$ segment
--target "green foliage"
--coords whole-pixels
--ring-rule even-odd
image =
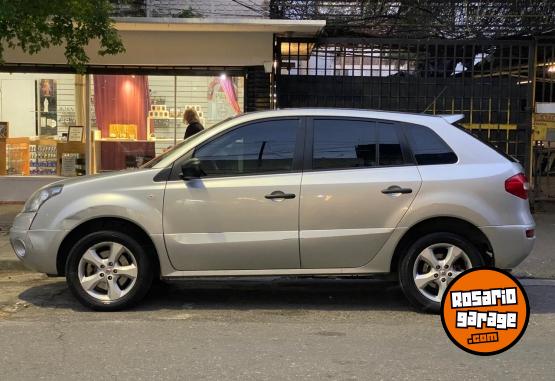
[[[99,46],[98,54],[102,55],[123,53],[125,49],[110,17],[113,8],[108,0],[0,0],[0,63],[3,63],[3,53],[6,47],[12,48],[19,47],[26,53],[33,54],[52,46],[64,46],[67,62],[79,72],[83,72],[89,59],[84,49],[91,40],[98,40]]]
[[[187,8],[189,9],[184,9],[182,10],[177,14],[173,17],[182,18],[193,18],[202,17],[201,14],[192,9],[192,7]]]
[[[271,16],[275,18],[304,19],[327,19],[325,31],[328,35],[342,35],[357,34],[374,37],[451,38],[497,38],[511,36],[529,36],[542,34],[553,30],[555,25],[555,0],[330,0],[271,0],[270,5]]]
[[[555,21],[555,2],[551,0],[445,0],[441,1],[433,0],[404,0],[393,2],[389,0],[366,0],[362,3],[365,17],[372,19],[379,19],[386,35],[393,33],[408,36],[420,35],[424,37],[457,38],[494,38],[508,36],[522,36],[539,34],[552,29]]]

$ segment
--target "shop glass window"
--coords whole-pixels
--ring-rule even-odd
[[[244,78],[221,75],[216,76],[94,75],[91,92],[92,116],[92,124],[96,149],[94,154],[95,172],[118,170],[138,167],[163,153],[183,140],[187,126],[183,115],[187,109],[193,109],[198,117],[198,121],[206,129],[227,118],[243,112],[244,88]]]
[[[427,127],[416,125],[408,125],[405,129],[409,143],[414,155],[417,165],[451,164],[457,162],[457,156],[443,140],[433,131]]]
[[[358,168],[404,164],[400,142],[394,124],[378,123],[372,121],[356,120],[330,119],[328,120],[316,119],[314,125],[313,169],[335,169]]]
[[[113,75],[98,74],[90,75],[89,99],[86,98],[86,76],[71,74],[37,73],[0,73],[0,175],[38,176],[58,176],[67,177],[84,175],[88,169],[93,173],[139,167],[183,140],[187,125],[182,118],[187,109],[194,109],[203,128],[209,128],[220,121],[244,111],[244,78],[223,75],[207,76]],[[86,145],[87,137],[86,124],[90,126],[90,146]],[[90,153],[90,163],[85,163],[87,149]],[[89,121],[85,120],[88,108]]]
[[[298,124],[298,120],[276,120],[256,122],[238,128],[218,137],[197,149],[193,156],[201,159],[201,166],[208,176],[228,176],[278,172],[287,172],[292,170]]]
[[[77,95],[82,88],[83,76],[71,74],[33,73],[0,73],[0,164],[0,175],[33,176],[63,176],[68,177],[84,175],[86,170],[85,161],[85,143],[83,110],[84,104],[83,98]]]

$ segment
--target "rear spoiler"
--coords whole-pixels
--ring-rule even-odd
[[[463,114],[450,114],[446,115],[437,115],[442,118],[449,123],[452,124],[461,120],[464,119],[465,115]]]

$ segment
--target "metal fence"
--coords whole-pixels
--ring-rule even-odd
[[[537,200],[555,199],[555,109],[554,105],[555,99],[555,39],[545,37],[538,40],[536,51],[536,62],[534,79],[536,112],[535,117],[535,130],[532,138],[534,143],[533,147],[532,162],[535,196]]]
[[[310,39],[278,38],[275,43],[277,100],[277,107],[343,107],[403,111],[436,114],[465,114],[463,124],[522,162],[528,170],[530,153],[533,94],[533,77],[534,41],[444,40],[374,39],[366,38],[330,38]]]

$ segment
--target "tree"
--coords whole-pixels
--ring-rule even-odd
[[[527,36],[539,34],[553,30],[555,23],[555,1],[551,0],[330,0],[272,0],[270,4],[271,16],[275,18],[304,19],[327,19],[327,24],[325,32],[329,35],[361,35],[375,37],[447,38],[452,39],[477,38],[495,38],[511,36]]]
[[[183,18],[195,18],[203,16],[198,12],[196,11],[191,7],[190,6],[187,8],[182,10],[178,13],[177,14],[172,16],[172,17]]]
[[[124,47],[111,18],[112,6],[108,0],[0,0],[0,63],[3,63],[3,53],[6,47],[11,48],[19,47],[26,53],[33,54],[52,46],[64,46],[67,62],[79,72],[83,72],[89,59],[84,49],[91,40],[98,40],[100,47],[98,51],[99,55],[124,53]]]

